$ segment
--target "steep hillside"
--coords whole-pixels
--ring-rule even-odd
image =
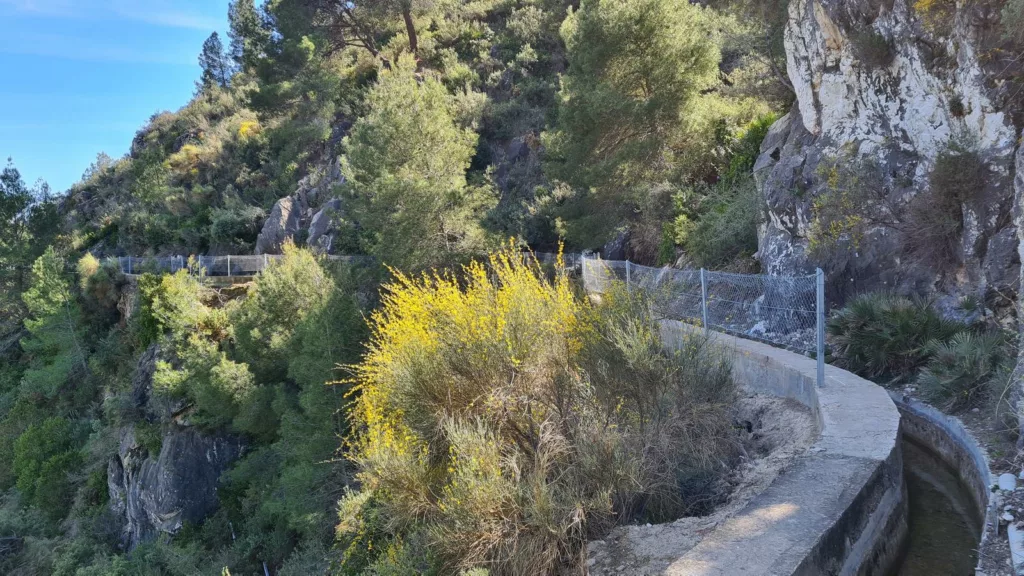
[[[730,376],[700,345],[678,358],[663,357],[649,303],[632,294],[615,294],[600,308],[577,296],[568,277],[523,264],[519,249],[589,251],[645,263],[791,275],[825,267],[835,305],[856,293],[887,289],[937,297],[939,314],[917,300],[894,298],[862,306],[876,322],[845,343],[871,360],[888,310],[929,318],[905,339],[911,352],[880,360],[877,375],[911,378],[892,366],[929,369],[935,335],[920,333],[959,315],[956,335],[978,332],[978,317],[1013,325],[1021,271],[1024,97],[1024,3],[1020,0],[432,0],[428,1],[236,0],[230,3],[228,42],[213,34],[202,47],[195,96],[178,111],[155,113],[122,159],[103,156],[64,194],[25,185],[13,164],[0,173],[0,572],[9,574],[482,574],[559,574],[585,571],[585,542],[624,522],[665,520],[703,509],[718,497],[735,447],[727,414]],[[196,261],[175,274],[124,274],[107,256],[283,254],[279,262],[243,286],[210,287]],[[949,349],[950,367],[932,378],[972,386],[1001,369],[1005,342],[1000,336],[978,371]],[[325,254],[362,255],[355,265],[321,257]]]

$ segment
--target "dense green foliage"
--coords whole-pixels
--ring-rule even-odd
[[[883,293],[860,295],[832,317],[828,323],[833,362],[865,377],[884,383],[910,383],[918,387],[923,398],[939,407],[952,411],[975,405],[984,400],[996,404],[1004,403],[1013,354],[1006,334],[999,328],[980,322],[972,324],[946,319],[927,302]],[[973,308],[968,301],[961,308]]]
[[[389,265],[405,269],[443,263],[454,254],[478,252],[482,244],[481,216],[493,203],[489,189],[472,189],[466,183],[466,173],[477,142],[477,133],[456,124],[459,103],[436,77],[417,78],[416,64],[411,57],[403,56],[388,70],[383,70],[377,83],[366,97],[367,114],[356,123],[345,143],[347,152],[343,168],[347,181],[346,187],[355,205],[359,221],[364,228],[367,251]]]
[[[1000,333],[984,333],[960,332],[947,341],[934,340],[926,347],[931,360],[918,377],[917,382],[926,400],[951,411],[969,405],[1001,382],[998,378],[1006,367],[1006,362],[1009,358],[1006,339]]]
[[[927,302],[888,294],[866,294],[856,298],[829,320],[828,327],[836,363],[867,378],[882,381],[909,377],[926,364],[931,355],[927,346],[933,341],[946,342],[959,333],[966,331],[969,327],[961,323],[945,319]]]
[[[359,398],[353,414],[358,433],[354,442],[354,459],[359,465],[361,490],[345,497],[339,531],[346,550],[344,573],[453,573],[474,568],[488,568],[492,574],[553,574],[582,567],[587,538],[602,533],[609,525],[634,520],[663,521],[696,511],[716,497],[715,488],[733,447],[724,408],[731,403],[733,390],[730,366],[698,335],[677,355],[665,356],[650,303],[619,288],[602,309],[593,310],[575,294],[564,273],[549,282],[535,262],[523,263],[519,253],[508,251],[492,257],[489,268],[474,263],[457,276],[412,278],[402,276],[388,288],[382,309],[373,316],[369,352],[357,369]]]
[[[326,0],[234,0],[229,4],[227,44],[215,33],[201,46],[195,96],[181,110],[153,114],[122,159],[100,154],[79,182],[58,199],[42,184],[28,187],[11,164],[0,175],[0,536],[19,536],[20,551],[0,558],[4,574],[252,574],[359,573],[490,568],[493,572],[549,570],[578,563],[583,538],[625,521],[664,519],[700,508],[724,468],[728,375],[701,345],[677,359],[661,356],[646,305],[624,294],[599,314],[555,282],[586,335],[568,347],[563,328],[540,323],[552,285],[531,269],[513,267],[539,303],[476,276],[476,293],[510,300],[466,303],[463,312],[508,321],[504,336],[466,344],[446,333],[434,365],[397,357],[397,366],[439,374],[437,383],[411,373],[401,376],[410,395],[386,399],[406,410],[418,445],[430,447],[429,479],[380,489],[397,478],[387,466],[419,462],[370,459],[363,355],[379,341],[368,330],[383,273],[376,265],[349,267],[322,258],[304,246],[311,217],[329,201],[337,201],[334,251],[373,257],[400,275],[440,268],[436,289],[464,263],[510,241],[547,251],[564,242],[570,250],[597,248],[616,233],[627,232],[633,259],[669,264],[686,251],[693,260],[716,266],[749,260],[758,217],[749,175],[767,128],[792,97],[778,73],[777,21],[764,21],[761,3],[721,1],[698,4],[663,0],[407,0],[382,2]],[[203,522],[125,550],[123,516],[109,500],[107,467],[129,437],[137,442],[136,460],[160,456],[169,434],[183,427],[245,444],[247,450],[218,480],[219,509]],[[118,255],[249,254],[276,201],[299,196],[301,232],[285,245],[283,258],[247,286],[216,290],[193,259],[186,271],[125,276],[107,257]],[[448,419],[434,385],[462,377],[496,402],[509,401],[507,413]],[[538,396],[501,398],[502,379],[528,365],[537,369],[532,391],[570,391],[574,409],[602,416],[604,424],[587,427]],[[501,497],[521,541],[501,543],[497,516],[483,510]],[[528,425],[518,453],[497,450],[507,423]],[[400,505],[426,488],[451,492],[442,511],[438,495],[411,512]],[[502,477],[477,477],[476,457],[498,464]],[[466,350],[480,353],[472,376],[461,373]],[[450,446],[460,446],[452,473],[441,464]]]
[[[625,225],[632,224],[635,259],[650,261],[661,238],[668,189],[713,181],[729,171],[735,146],[744,155],[741,127],[770,110],[764,100],[725,90],[719,69],[723,48],[737,50],[735,38],[754,34],[750,28],[693,3],[653,0],[604,1],[584,1],[564,22],[562,30],[570,68],[563,78],[555,128],[546,134],[549,175],[569,188],[569,197],[558,213],[562,230],[570,243],[582,246],[600,245]]]

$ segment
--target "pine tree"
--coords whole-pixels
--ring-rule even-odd
[[[8,159],[8,164],[0,174],[0,340],[20,324],[25,310],[20,294],[28,285],[32,263],[46,247],[48,240],[56,231],[58,217],[54,203],[50,201],[48,185],[40,184],[34,187],[26,186],[18,171]]]
[[[583,0],[578,10],[571,12],[561,27],[570,66],[562,81],[556,130],[546,135],[549,174],[583,192],[582,205],[573,207],[587,221],[579,233],[570,232],[570,240],[575,240],[582,234],[605,241],[622,220],[638,210],[642,187],[663,181],[672,166],[671,145],[686,118],[696,112],[689,106],[703,90],[715,85],[721,55],[709,11],[699,5],[673,0]]]
[[[231,66],[225,54],[223,45],[217,32],[213,32],[204,43],[199,58],[199,63],[202,69],[202,74],[200,82],[202,88],[214,86],[226,87],[230,84]]]
[[[229,6],[229,55],[236,69],[240,71],[246,71],[254,67],[258,61],[264,54],[270,35],[255,5],[253,0],[233,0]]]
[[[474,251],[483,239],[478,220],[493,199],[467,186],[466,173],[475,150],[478,134],[458,126],[454,117],[454,100],[440,81],[431,75],[422,78],[417,74],[415,59],[405,54],[391,68],[380,70],[380,79],[366,98],[370,112],[356,123],[346,141],[347,156],[343,161],[343,169],[358,208],[366,249],[390,265],[404,269],[427,267],[450,260],[456,254]]]
[[[51,246],[33,263],[31,286],[21,295],[30,315],[24,323],[30,335],[22,340],[21,346],[31,359],[30,369],[25,372],[22,387],[24,392],[51,398],[75,376],[82,377],[87,373],[86,355],[81,332],[81,314],[65,272],[65,262]]]

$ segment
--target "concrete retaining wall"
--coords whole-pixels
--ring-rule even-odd
[[[956,472],[967,493],[973,501],[967,513],[975,523],[974,527],[981,536],[980,549],[984,547],[990,537],[994,537],[993,528],[998,525],[996,499],[992,498],[991,487],[994,483],[986,455],[960,421],[928,405],[892,392],[892,398],[902,415],[902,433],[906,439],[932,452],[952,470]]]
[[[736,382],[752,391],[796,400],[809,408],[819,424],[820,437],[807,453],[800,458],[765,491],[750,502],[742,511],[719,526],[663,573],[675,576],[760,576],[863,575],[884,574],[896,560],[906,533],[906,499],[900,443],[900,413],[886,392],[879,386],[838,368],[827,367],[824,387],[815,386],[816,364],[809,358],[751,341],[718,334],[714,337],[732,357]],[[669,350],[685,345],[685,340],[696,336],[694,327],[678,322],[662,322],[662,339]]]

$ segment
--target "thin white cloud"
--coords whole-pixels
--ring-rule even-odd
[[[222,23],[223,19],[212,14],[207,3],[205,10],[196,5],[188,6],[189,2],[169,2],[165,0],[144,0],[138,1],[112,0],[0,0],[0,7],[7,7],[18,14],[42,17],[85,19],[96,19],[113,18],[150,24],[163,27],[180,28],[215,31]],[[226,14],[226,4],[223,11]]]
[[[20,13],[42,16],[61,17],[73,17],[78,11],[75,3],[69,0],[0,0],[0,6],[6,6],[12,8],[15,12]]]
[[[120,1],[112,3],[110,7],[111,11],[120,18],[153,24],[159,26],[214,31],[221,25],[224,18],[217,18],[201,11],[184,9],[165,2],[151,0],[147,2],[130,2]]]
[[[195,54],[178,54],[163,50],[148,50],[108,43],[100,43],[95,40],[57,34],[23,33],[16,33],[0,37],[0,53],[54,57],[79,61],[190,65],[195,64]]]

